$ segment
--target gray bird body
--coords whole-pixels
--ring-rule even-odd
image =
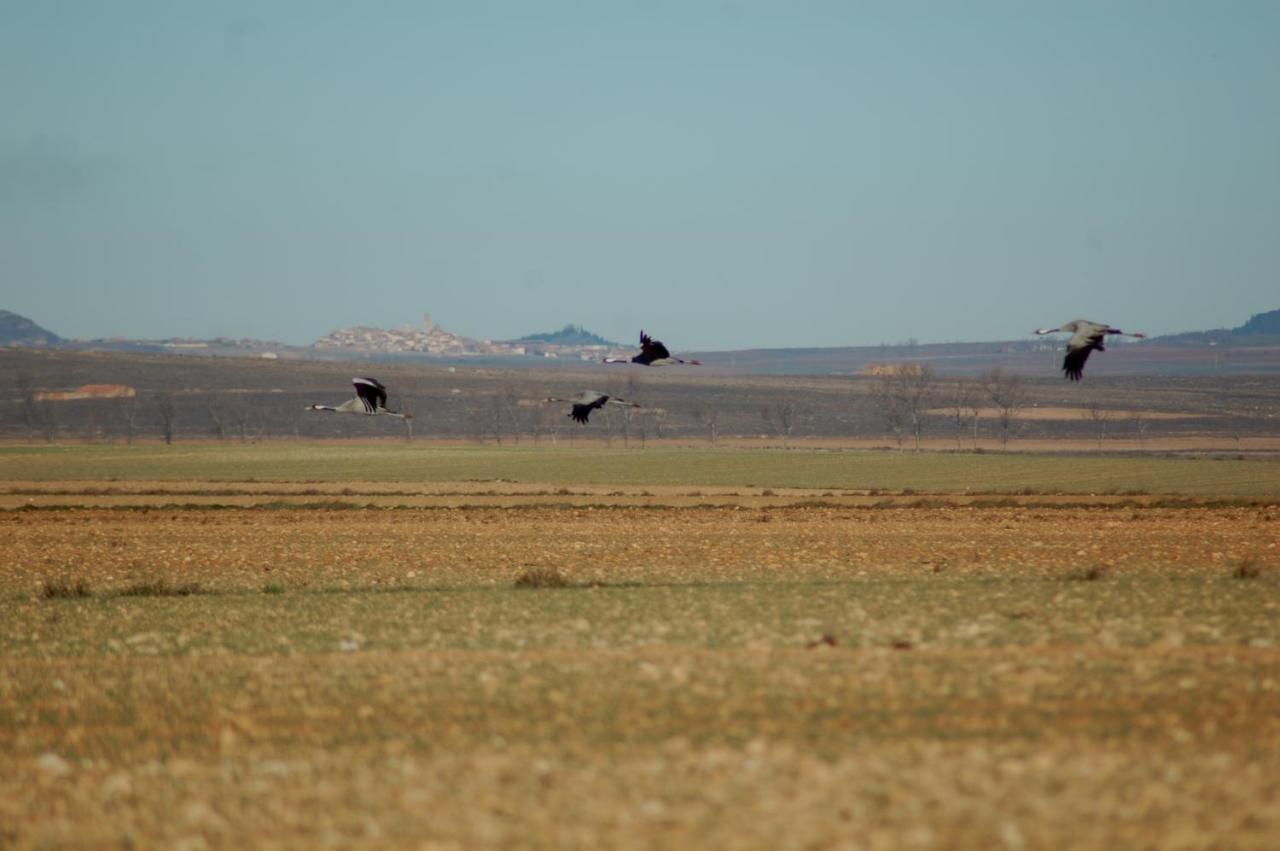
[[[607,404],[623,407],[640,407],[640,405],[596,391],[587,390],[580,393],[576,396],[571,398],[550,397],[545,400],[549,402],[566,402],[571,404],[572,408],[568,416],[580,423],[585,425],[588,421],[591,411],[602,408]]]
[[[1121,335],[1144,339],[1146,334],[1126,332],[1103,323],[1098,323],[1077,318],[1056,328],[1036,329],[1035,334],[1042,335],[1060,332],[1073,334],[1066,343],[1066,353],[1063,363],[1064,374],[1069,380],[1078,381],[1082,378],[1083,367],[1092,351],[1105,351],[1105,336],[1110,335]]]
[[[306,410],[354,414],[370,416],[382,415],[411,420],[412,415],[391,411],[385,407],[387,395],[385,386],[375,379],[358,377],[351,380],[358,396],[335,407],[316,404],[309,406]]]

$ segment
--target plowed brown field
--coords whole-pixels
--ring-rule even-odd
[[[483,494],[374,487],[184,485],[80,483],[43,493],[64,506],[0,511],[0,847],[809,848],[1271,848],[1280,827],[1280,509],[1264,500],[1199,505],[1156,498],[879,496],[705,489],[535,487]],[[200,493],[230,507],[193,505]]]

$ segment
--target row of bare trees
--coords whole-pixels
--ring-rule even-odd
[[[132,444],[138,432],[139,421],[148,405],[154,410],[160,425],[160,433],[166,443],[172,443],[177,427],[179,407],[173,393],[161,392],[145,396],[139,395],[93,400],[89,402],[88,430],[90,434],[111,441],[117,432],[122,432],[126,443]],[[15,380],[20,396],[22,422],[26,429],[28,442],[33,442],[38,437],[49,443],[57,439],[62,426],[60,411],[64,402],[53,401],[37,390],[29,375],[19,374]],[[222,423],[215,419],[220,434],[223,428]]]
[[[724,390],[698,393],[675,420],[644,396],[645,387],[637,376],[617,376],[605,385],[610,395],[642,402],[643,408],[606,407],[594,413],[587,430],[566,418],[566,407],[527,397],[528,387],[514,380],[492,384],[487,393],[428,398],[429,387],[410,387],[392,405],[417,417],[398,424],[407,440],[434,418],[442,434],[469,435],[472,439],[502,443],[573,441],[581,435],[628,447],[696,426],[710,444],[720,441],[727,426],[739,434],[744,425],[741,393]],[[1021,377],[1001,369],[992,369],[975,378],[940,378],[930,364],[898,364],[871,379],[868,393],[858,392],[840,402],[828,394],[826,400],[792,387],[773,391],[753,408],[764,431],[787,446],[807,422],[826,415],[843,424],[843,413],[858,411],[852,421],[880,420],[901,451],[910,443],[920,450],[925,432],[950,422],[957,449],[977,448],[982,422],[990,423],[1004,448],[1016,434],[1018,416],[1029,403],[1028,388]],[[143,391],[132,397],[75,402],[53,401],[35,390],[29,377],[19,375],[16,382],[21,396],[21,419],[29,440],[55,441],[60,432],[110,441],[122,436],[130,444],[142,428],[171,444],[181,425],[185,431],[245,442],[267,435],[339,428],[317,417],[311,425],[296,397],[270,397],[234,392],[193,395]],[[1094,396],[1082,413],[1101,445],[1117,416]],[[1145,441],[1151,416],[1135,413],[1128,416],[1140,442]],[[839,432],[866,426],[836,425]],[[830,422],[820,428],[830,433]]]
[[[909,364],[887,370],[878,377],[872,393],[872,398],[888,430],[895,436],[900,452],[907,436],[913,436],[916,448],[920,449],[922,428],[926,413],[942,408],[954,426],[956,447],[963,450],[966,437],[972,448],[978,448],[979,420],[988,415],[993,420],[1003,448],[1007,447],[1015,429],[1017,417],[1029,402],[1028,389],[1022,377],[999,368],[988,370],[977,379],[959,378],[946,381],[938,379],[929,364]],[[1109,426],[1116,421],[1116,411],[1105,406],[1098,397],[1087,399],[1083,417],[1092,426],[1098,448],[1102,447]],[[1127,421],[1132,425],[1140,445],[1144,446],[1152,418],[1139,409],[1128,413]]]
[[[1027,404],[1028,394],[1023,377],[999,368],[988,370],[977,380],[961,378],[944,382],[938,378],[931,364],[895,364],[877,376],[871,394],[873,402],[890,433],[895,437],[900,452],[907,437],[914,437],[915,449],[920,449],[925,420],[930,412],[940,407],[946,410],[955,427],[957,448],[963,448],[963,438],[967,432],[975,448],[977,444],[979,420],[987,410],[992,412],[1002,443],[1006,449],[1018,413]]]
[[[50,444],[55,441],[63,427],[62,403],[48,399],[37,389],[29,376],[20,373],[15,380],[19,393],[20,415],[29,443],[39,438]],[[142,398],[135,396],[97,401],[91,403],[87,426],[89,433],[111,440],[118,431],[122,431],[128,443],[132,445],[143,409]],[[163,406],[163,410],[171,415],[166,420],[165,436],[168,441],[172,440],[172,423],[176,413],[170,397]]]

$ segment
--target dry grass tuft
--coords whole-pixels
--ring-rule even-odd
[[[43,599],[72,599],[89,597],[92,593],[87,581],[82,578],[72,579],[65,576],[51,579],[47,579],[42,583],[40,595]]]
[[[129,585],[119,591],[119,596],[140,597],[154,597],[189,596],[204,593],[202,586],[198,583],[193,582],[178,584],[170,584],[166,579],[155,579]]]
[[[1074,581],[1099,581],[1108,578],[1111,574],[1111,570],[1107,565],[1096,564],[1069,573],[1067,579]]]
[[[1262,576],[1263,572],[1263,567],[1254,557],[1246,556],[1237,562],[1231,573],[1232,577],[1238,579],[1256,579]]]
[[[559,571],[555,568],[541,567],[532,567],[527,569],[518,576],[514,583],[514,587],[531,589],[544,588],[564,588],[570,585],[569,580]]]

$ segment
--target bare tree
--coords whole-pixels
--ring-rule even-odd
[[[15,380],[21,396],[23,421],[27,431],[27,441],[31,442],[36,434],[40,434],[48,444],[53,442],[57,432],[57,416],[52,403],[36,390],[33,382],[29,375],[21,372]]]
[[[539,443],[541,437],[554,428],[549,416],[552,412],[542,400],[532,399],[518,399],[515,404],[516,411],[515,416],[519,423],[519,428],[528,432],[532,438],[535,445]]]
[[[536,403],[535,408],[529,414],[535,446],[543,436],[549,436],[553,445],[557,444],[564,421],[569,420],[568,416],[563,415],[562,409],[549,406],[544,403]]]
[[[290,432],[295,440],[301,440],[302,425],[308,416],[308,409],[303,407],[295,403],[286,408],[284,414],[289,432]]]
[[[635,414],[636,432],[639,439],[641,448],[645,447],[647,439],[648,425],[651,417],[648,411],[644,409],[632,409]]]
[[[126,445],[132,445],[134,439],[137,418],[140,411],[139,398],[136,394],[132,396],[121,398],[118,410],[121,418],[125,425]]]
[[[615,430],[615,422],[611,406],[607,405],[600,409],[597,419],[602,418],[603,424],[602,432],[604,436],[606,447],[611,447],[613,441]]]
[[[501,445],[505,423],[505,418],[502,401],[497,394],[488,394],[483,398],[480,408],[475,412],[476,430],[477,437],[482,443],[486,437],[491,437],[497,445]]]
[[[966,407],[970,417],[971,429],[971,447],[976,451],[978,447],[978,440],[980,420],[984,405],[984,401],[980,391],[981,388],[975,385],[971,388],[971,392]]]
[[[996,409],[996,416],[1002,439],[1002,448],[1006,449],[1012,425],[1018,413],[1026,405],[1027,395],[1025,383],[1021,376],[1007,371],[999,366],[982,373],[982,383],[985,393]]]
[[[624,399],[640,404],[640,398],[644,392],[644,385],[637,371],[628,371],[627,376]],[[640,408],[625,407],[620,409],[623,415],[624,439],[624,446],[629,446],[633,423],[639,423],[644,419]],[[644,439],[642,434],[641,441],[643,447]]]
[[[930,364],[898,364],[879,375],[873,389],[873,399],[881,416],[897,439],[899,452],[902,448],[904,435],[909,432],[914,435],[916,451],[920,449],[924,415],[935,383],[934,373]]]
[[[1107,424],[1113,418],[1113,412],[1102,406],[1101,402],[1095,398],[1088,401],[1086,409],[1086,415],[1096,430],[1097,449],[1101,449],[1105,437]]]
[[[241,442],[248,442],[261,436],[267,427],[262,406],[244,395],[238,395],[232,408],[232,421]]]
[[[206,409],[212,423],[215,436],[221,441],[226,439],[227,430],[226,421],[228,417],[227,412],[217,403],[211,402],[206,405]]]
[[[695,419],[706,429],[709,442],[714,445],[719,437],[719,422],[720,410],[713,400],[708,400],[693,412]]]
[[[610,445],[615,426],[620,428],[625,448],[629,447],[633,425],[636,421],[638,408],[622,407],[615,410],[609,410],[614,406],[605,406],[601,411],[605,415],[606,429],[606,444]],[[637,402],[637,398],[642,392],[642,382],[638,375],[631,373],[625,377],[617,376],[611,379],[606,385],[605,391],[611,398]],[[613,418],[617,413],[617,420]]]
[[[112,409],[106,404],[105,400],[91,400],[88,404],[87,426],[90,440],[101,440],[109,444],[114,443],[115,421]]]
[[[19,373],[14,380],[20,394],[22,409],[22,418],[27,434],[27,443],[33,443],[38,419],[36,403],[36,393],[30,376],[25,373]]]
[[[1141,410],[1133,410],[1130,414],[1130,419],[1134,426],[1137,436],[1140,448],[1145,448],[1146,435],[1151,423],[1149,417]]]
[[[421,379],[410,376],[399,376],[389,392],[387,407],[403,415],[400,421],[404,429],[404,436],[406,443],[412,443],[415,437],[415,432],[420,428],[425,429],[425,422],[430,416],[430,409],[426,409],[423,403],[424,384]]]
[[[955,436],[958,450],[963,448],[963,437],[966,430],[966,418],[970,418],[972,425],[972,433],[975,446],[976,446],[976,428],[980,404],[978,400],[977,389],[971,381],[963,377],[957,379],[952,386],[948,409],[953,419],[956,431]]]
[[[173,393],[165,391],[156,395],[155,399],[157,408],[161,421],[162,435],[166,444],[171,444],[175,433],[178,415],[178,407]]]
[[[652,427],[655,438],[662,439],[662,428],[666,413],[665,409],[655,407],[637,409],[640,439],[642,449],[646,446],[650,428]]]
[[[519,444],[524,427],[523,410],[520,406],[520,394],[518,386],[513,383],[507,382],[502,385],[497,394],[498,407],[500,412],[499,416],[515,444]]]
[[[760,415],[766,426],[776,436],[781,438],[784,448],[788,447],[790,438],[798,422],[800,415],[800,407],[795,397],[788,395],[783,395],[771,401],[762,407]]]
[[[504,437],[510,436],[514,442],[518,444],[522,421],[519,395],[514,385],[506,384],[482,397],[479,406],[471,411],[468,418],[471,423],[472,433],[481,441],[490,436],[496,444],[501,445]]]

